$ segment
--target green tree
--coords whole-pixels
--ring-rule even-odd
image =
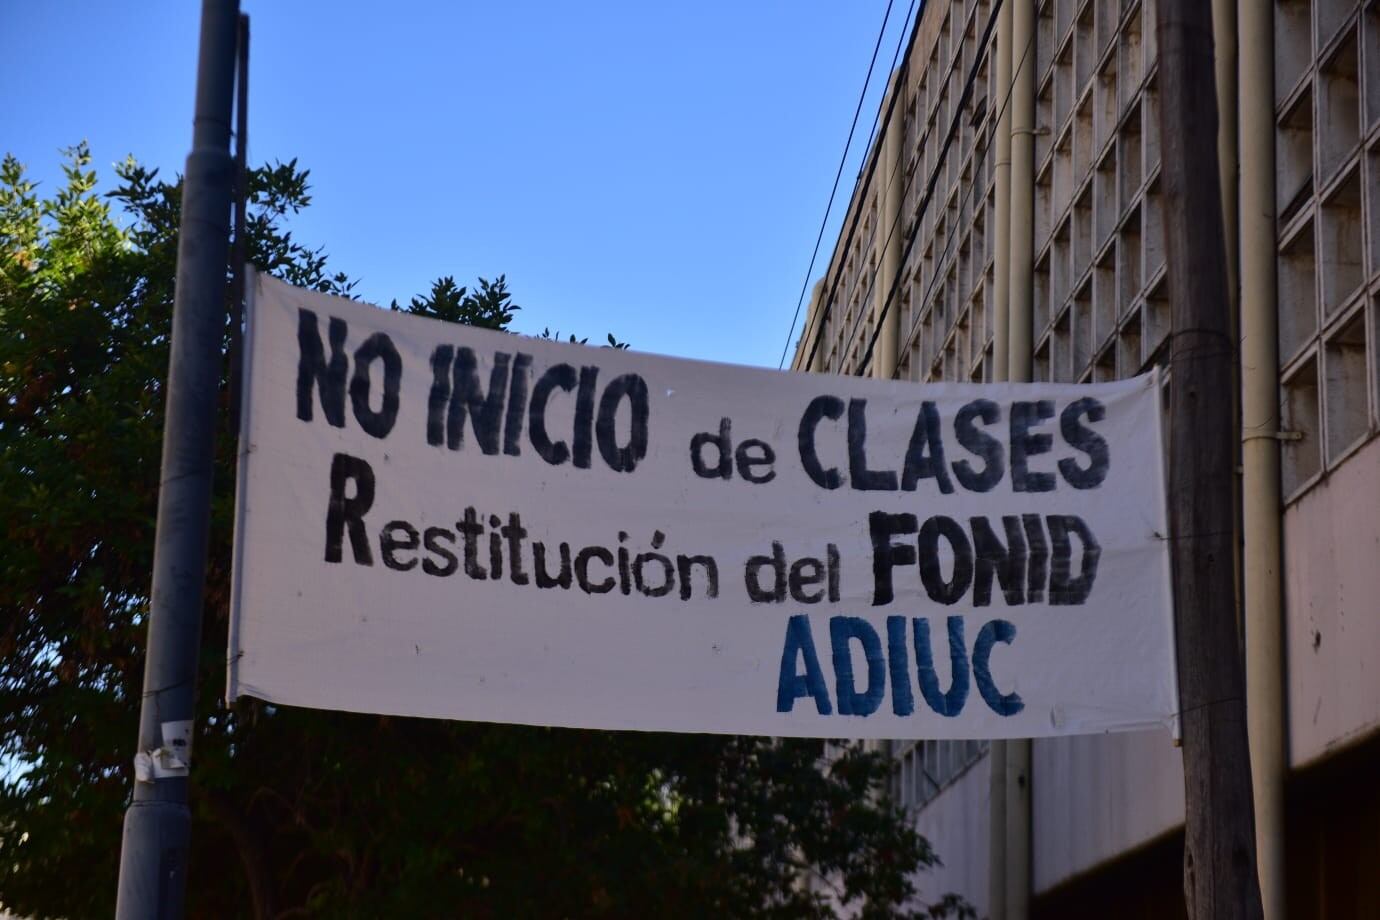
[[[926,844],[878,794],[888,772],[885,759],[852,746],[755,738],[592,732],[378,717],[273,707],[247,700],[228,710],[223,703],[230,552],[234,441],[226,398],[222,403],[196,728],[190,916],[820,916],[845,903],[877,917],[919,913],[911,874],[936,860]],[[140,694],[181,186],[130,160],[116,167],[118,186],[102,197],[84,145],[68,151],[65,186],[44,199],[11,156],[0,167],[0,733],[0,904],[22,914],[79,918],[111,914]],[[349,296],[354,283],[327,270],[325,254],[296,242],[285,225],[310,202],[306,173],[293,162],[255,169],[250,176],[249,252],[255,265],[300,286]],[[501,276],[470,291],[446,276],[400,310],[504,330],[518,311]]]

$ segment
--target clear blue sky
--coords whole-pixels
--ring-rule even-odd
[[[251,17],[250,162],[297,157],[311,172],[315,204],[292,224],[301,241],[325,246],[333,267],[359,279],[362,298],[380,303],[422,292],[437,275],[454,274],[460,283],[505,272],[520,305],[516,328],[535,332],[545,326],[601,340],[610,331],[639,350],[774,367],[779,358],[886,2],[515,2],[241,2]],[[127,152],[170,175],[180,170],[189,146],[199,4],[190,0],[114,3],[103,0],[0,0],[0,150],[16,154],[50,189],[58,176],[59,148],[87,138],[103,177]],[[865,141],[908,4],[896,2],[860,124],[858,147]],[[845,205],[860,160],[851,156],[835,211]],[[835,216],[813,275],[820,275],[839,222]]]

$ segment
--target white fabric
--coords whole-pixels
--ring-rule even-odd
[[[229,693],[299,706],[427,717],[599,728],[866,738],[1002,738],[1098,732],[1172,723],[1176,694],[1158,387],[1154,375],[1103,384],[918,384],[779,372],[538,340],[421,319],[303,290],[261,276],[253,281],[240,464]],[[990,604],[976,605],[972,581],[953,604],[935,601],[921,579],[925,542],[915,531],[887,537],[894,600],[879,604],[870,525],[874,513],[950,519],[971,543],[977,516],[1006,544],[1003,515],[1029,515],[1048,544],[1050,516],[1077,516],[1101,545],[1096,576],[1083,603],[1051,604],[1047,572],[1040,602],[1030,602],[1025,577],[1010,604],[998,577],[990,577]],[[482,394],[490,394],[495,353],[531,356],[521,373],[527,401],[554,365],[596,369],[589,468],[547,462],[533,445],[528,407],[497,412],[498,453],[484,454],[467,406],[458,450],[446,444],[448,402],[429,415],[437,345],[471,349]],[[400,359],[396,417],[383,423],[385,358],[368,361],[364,414],[384,436],[369,434],[346,391],[342,428],[330,424],[323,403],[330,381],[307,374],[311,421],[299,418],[300,309],[310,310],[328,363],[331,318],[345,322],[346,389],[358,370],[357,351],[374,332],[386,335]],[[597,408],[611,381],[631,373],[646,385],[647,447],[630,472],[611,469],[599,445]],[[349,515],[339,515],[340,561],[327,561],[333,457],[356,457],[373,473],[374,501],[359,517],[371,565],[358,562]],[[800,452],[801,415],[821,395],[865,402],[866,439],[850,476],[850,409],[810,427],[822,471],[836,470],[843,485],[825,489],[807,474]],[[955,467],[977,476],[987,463],[959,442],[959,410],[977,400],[994,402],[999,419],[970,425],[1001,444],[1005,470],[988,492],[966,489]],[[902,481],[907,450],[927,400],[937,414],[948,494],[928,475],[906,490],[854,488]],[[933,697],[943,710],[952,675],[947,617],[962,617],[967,693],[956,713],[941,715],[923,690],[917,669],[916,618],[928,629]],[[1015,491],[1012,404],[1049,400],[1054,415],[1028,426],[1027,448],[1050,436],[1049,450],[1028,455],[1026,486],[1052,475],[1052,491]],[[534,544],[545,547],[547,574],[556,574],[562,542],[574,558],[587,546],[585,587],[615,583],[607,593],[535,584]],[[544,427],[573,451],[577,392],[549,385]],[[676,581],[662,597],[640,592],[634,576],[639,554],[666,556]],[[784,601],[749,599],[744,568],[755,555],[761,591],[777,591],[773,540],[782,545]],[[1107,446],[1106,474],[1094,488],[1073,488],[1058,462],[1087,484],[1096,448],[1089,432]],[[609,447],[628,446],[633,414],[630,397],[616,401]],[[708,597],[706,563],[689,563],[690,597],[682,599],[681,556],[713,557],[718,596]],[[468,506],[483,529],[467,575],[461,527]],[[972,659],[985,623],[1010,623],[1013,637],[990,625],[983,687]],[[667,568],[650,555],[642,563],[643,587],[656,594]],[[947,537],[937,540],[940,582],[954,579],[956,562]],[[1077,579],[1087,561],[1080,537],[1073,536],[1068,577]],[[720,425],[730,418],[728,478],[720,478]],[[818,665],[812,681],[798,620],[804,614]],[[512,577],[513,514],[525,533],[515,541],[525,585]],[[359,478],[341,477],[337,504],[358,499]],[[1106,408],[1101,420],[1068,408],[1085,397]],[[690,444],[698,432],[704,473],[692,467]],[[854,674],[840,692],[837,659],[846,659]],[[882,656],[869,673],[868,626]],[[837,554],[837,602],[830,598],[830,557]],[[1065,410],[1074,414],[1076,447],[1063,432]],[[502,556],[502,577],[489,577],[495,546]],[[455,377],[447,361],[439,377],[453,392]],[[508,528],[491,542],[490,514]],[[619,548],[627,550],[627,578],[620,573]],[[836,657],[830,625],[844,636]],[[428,444],[428,420],[442,440]],[[381,539],[393,541],[389,568]]]

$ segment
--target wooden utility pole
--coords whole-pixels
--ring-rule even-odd
[[[1170,398],[1171,413],[1170,506],[1186,804],[1184,888],[1189,917],[1195,920],[1257,920],[1263,915],[1256,869],[1252,789],[1245,712],[1244,678],[1233,588],[1234,482],[1233,355],[1218,153],[1211,5],[1200,0],[1158,0],[1157,8],[1164,229],[1172,319]]]

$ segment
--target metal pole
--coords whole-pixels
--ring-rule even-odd
[[[240,431],[240,401],[242,390],[243,307],[245,283],[245,265],[249,257],[246,236],[248,188],[247,153],[248,60],[249,54],[249,16],[241,13],[239,22],[237,64],[236,68],[234,228],[231,261],[230,305],[231,317],[229,355],[229,401],[233,431]]]
[[[125,814],[116,916],[122,920],[178,918],[183,914],[190,835],[188,783],[213,471],[213,440],[220,375],[231,190],[234,169],[229,147],[239,0],[203,0],[193,144],[185,169],[146,663],[132,803]]]

